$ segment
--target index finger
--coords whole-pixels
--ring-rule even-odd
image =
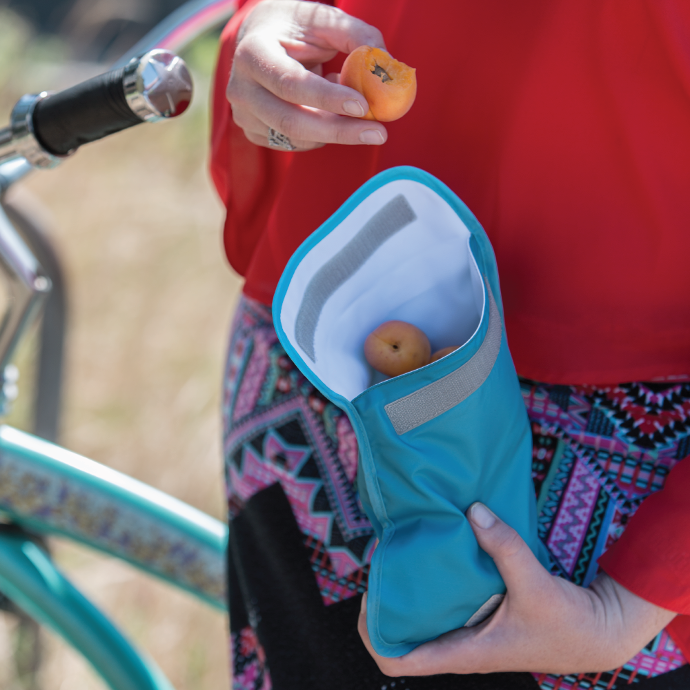
[[[291,58],[279,43],[274,44],[266,37],[251,37],[248,41],[261,41],[262,60],[253,59],[242,62],[241,51],[252,49],[251,45],[239,46],[235,64],[244,68],[250,78],[280,99],[296,105],[308,106],[340,115],[363,117],[369,109],[368,103],[362,94],[351,88],[330,81],[310,71],[295,59]],[[256,54],[258,50],[251,51]]]

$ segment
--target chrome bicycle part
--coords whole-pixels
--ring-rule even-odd
[[[0,267],[7,278],[7,286],[10,298],[7,309],[0,322],[0,369],[4,368],[10,361],[20,337],[37,314],[38,308],[47,296],[51,288],[51,283],[39,263],[14,228],[0,205]]]
[[[32,165],[27,162],[24,158],[19,157],[0,163],[0,199],[9,188],[24,177],[34,169]],[[0,149],[3,147],[0,143]]]
[[[1,201],[5,214],[36,259],[51,282],[51,290],[42,307],[37,336],[35,368],[31,383],[33,402],[33,418],[31,426],[32,433],[53,442],[58,440],[60,426],[65,337],[68,300],[64,271],[57,247],[51,239],[51,228],[45,226],[33,209],[29,200],[22,202],[19,197]],[[0,164],[0,177],[4,169],[12,163]],[[18,159],[29,170],[34,169],[22,159]],[[16,166],[15,174],[21,174],[21,166]]]
[[[0,131],[0,161],[23,157],[35,168],[47,169],[55,167],[63,160],[63,156],[58,157],[46,151],[41,145],[36,138],[33,125],[33,114],[37,103],[49,96],[49,92],[44,92],[37,94],[27,94],[21,97],[13,109],[10,118],[10,126]]]
[[[9,364],[0,372],[0,415],[5,416],[9,414],[11,408],[11,404],[16,400],[18,393],[18,389],[19,371],[15,365]]]
[[[193,91],[192,78],[183,60],[173,53],[166,50],[156,49],[139,58],[132,59],[124,69],[123,86],[126,100],[130,108],[142,121],[154,121],[164,118],[174,117],[183,113],[190,104]]]
[[[0,149],[5,146],[9,145],[12,140],[12,130],[8,127],[0,129]]]

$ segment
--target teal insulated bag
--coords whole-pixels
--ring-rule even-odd
[[[535,496],[531,475],[531,433],[505,334],[498,276],[494,254],[485,232],[467,207],[439,180],[419,169],[399,166],[379,174],[364,185],[294,253],[281,278],[273,304],[274,321],[281,343],[301,371],[325,396],[348,413],[359,443],[358,483],[361,500],[379,538],[369,573],[367,623],[373,647],[381,655],[395,658],[448,631],[480,622],[500,603],[506,588],[492,560],[478,545],[464,512],[474,501],[481,501],[518,532],[538,555]],[[451,354],[407,374],[385,380],[366,363],[363,350],[366,335],[387,320],[408,321],[425,331],[434,351],[449,346],[461,346]]]

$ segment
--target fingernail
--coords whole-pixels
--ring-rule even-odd
[[[359,134],[360,141],[365,144],[379,145],[384,143],[384,139],[382,134],[377,130],[365,130]]]
[[[349,115],[357,117],[362,117],[366,114],[363,107],[359,101],[352,100],[348,100],[343,103],[343,110]]]
[[[485,506],[478,502],[476,502],[470,506],[469,513],[469,517],[474,524],[480,528],[487,529],[493,526],[496,521],[496,516]]]

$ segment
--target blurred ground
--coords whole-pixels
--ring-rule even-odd
[[[222,258],[220,238],[222,213],[207,176],[208,88],[215,47],[213,39],[199,42],[187,56],[196,81],[195,106],[179,120],[137,127],[85,147],[56,170],[35,175],[14,192],[14,199],[45,219],[64,259],[69,282],[70,306],[67,377],[61,442],[66,447],[143,480],[219,518],[224,519],[219,404],[226,332],[242,284]],[[68,575],[154,658],[178,690],[222,689],[228,687],[226,617],[121,563],[66,543],[53,542],[55,559]],[[79,68],[61,71],[61,45],[35,43],[27,26],[0,7],[0,123],[5,123],[16,97],[25,91],[55,87],[75,80]],[[105,688],[79,656],[46,634],[47,649],[40,676],[40,688],[55,690]],[[21,355],[20,400],[9,422],[21,427],[28,425],[33,343],[25,343]],[[20,690],[12,680],[11,617],[0,614],[0,689]]]

